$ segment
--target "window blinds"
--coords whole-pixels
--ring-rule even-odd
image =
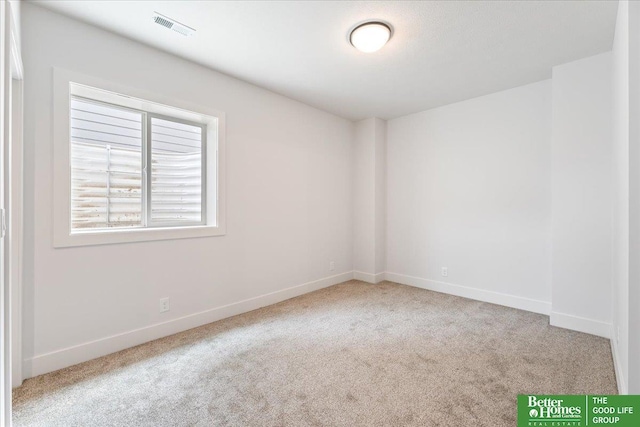
[[[71,102],[71,221],[72,229],[87,229],[140,226],[143,224],[142,211],[142,175],[143,113],[74,98]]]
[[[204,126],[182,122],[178,120],[75,97],[71,101],[71,230],[101,229],[120,227],[168,226],[178,224],[195,224],[203,222],[204,140],[206,134]],[[145,154],[151,167],[144,170],[142,165]]]
[[[191,222],[202,222],[202,194],[203,170],[202,166],[203,156],[203,131],[202,127],[164,119],[156,117],[151,117],[151,221],[161,223]]]

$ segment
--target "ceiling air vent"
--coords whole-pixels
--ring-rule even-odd
[[[182,24],[177,21],[156,12],[154,12],[153,20],[155,23],[172,30],[184,36],[191,36],[196,30],[192,28]]]

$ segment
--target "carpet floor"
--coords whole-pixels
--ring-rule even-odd
[[[546,316],[387,282],[375,286],[353,280],[255,311],[210,324],[26,381],[13,395],[14,426],[368,426],[516,426],[516,394],[616,394],[617,390],[609,340],[549,326]]]

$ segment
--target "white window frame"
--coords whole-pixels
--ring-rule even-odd
[[[53,195],[54,247],[66,247],[216,236],[226,235],[225,185],[225,116],[223,112],[123,86],[67,70],[53,68],[53,153]],[[72,94],[124,107],[145,111],[154,116],[165,116],[175,119],[204,124],[207,129],[205,155],[206,167],[203,171],[205,178],[203,187],[205,203],[203,207],[203,216],[207,219],[202,225],[181,225],[72,231],[71,220],[70,102]]]

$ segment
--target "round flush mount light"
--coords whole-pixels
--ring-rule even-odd
[[[379,21],[370,21],[357,25],[350,33],[349,40],[354,47],[359,50],[366,53],[371,53],[379,50],[386,44],[391,37],[392,33],[392,29],[389,24]]]

